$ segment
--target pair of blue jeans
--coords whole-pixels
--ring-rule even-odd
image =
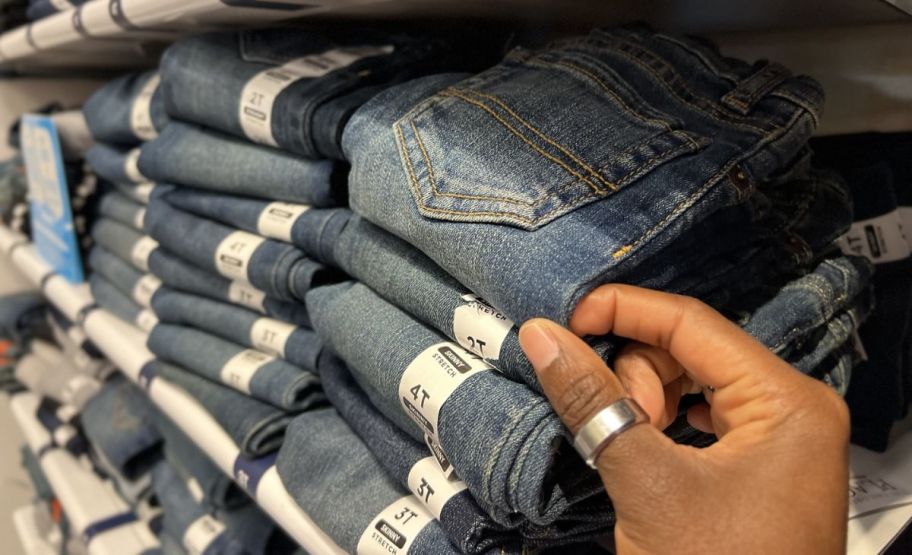
[[[157,292],[155,279],[145,278],[146,275],[130,263],[113,254],[102,246],[96,245],[89,254],[88,264],[92,271],[102,277],[115,287],[125,296],[134,303],[148,308],[150,300],[146,296],[154,296]]]
[[[85,157],[87,162],[98,176],[113,183],[140,183],[149,182],[142,175],[137,173],[135,156],[139,156],[137,150],[122,146],[96,142],[87,152]]]
[[[150,333],[147,343],[148,348],[161,360],[175,364],[212,381],[221,383],[254,398],[290,412],[305,410],[325,400],[316,373],[305,371],[275,356],[244,347],[191,327],[158,323]]]
[[[293,417],[287,412],[243,394],[237,391],[201,377],[191,371],[157,360],[154,364],[154,374],[161,377],[183,389],[200,403],[229,436],[234,440],[243,455],[255,458],[275,451],[282,443],[286,427]]]
[[[292,154],[231,137],[215,131],[190,124],[174,122],[166,127],[158,138],[143,145],[138,163],[139,172],[153,181],[172,183],[238,195],[311,204],[315,206],[334,206],[345,202],[347,166],[325,160],[307,160]]]
[[[168,251],[209,272],[245,281],[269,295],[285,301],[303,300],[305,295],[312,287],[338,280],[336,272],[310,259],[299,249],[289,244],[267,239],[204,219],[173,208],[165,201],[155,197],[150,203],[145,216],[145,226],[150,236]]]
[[[129,74],[110,81],[101,87],[87,99],[82,108],[85,119],[93,138],[97,141],[128,146],[134,146],[157,135],[171,121],[166,113],[161,90],[157,85],[158,74],[152,70],[147,72]]]
[[[500,64],[475,76],[452,74],[419,79],[381,92],[354,114],[344,132],[343,147],[351,163],[350,202],[353,210],[419,248],[455,278],[517,322],[541,315],[565,324],[579,299],[600,283],[621,281],[635,268],[721,208],[747,203],[755,189],[798,158],[817,121],[823,93],[810,78],[794,77],[777,64],[751,65],[724,57],[702,43],[634,28],[593,31],[589,36],[566,40],[539,52],[515,50]],[[553,106],[572,106],[555,113]]]
[[[154,423],[159,412],[149,401],[144,392],[121,375],[117,374],[106,382],[99,393],[86,403],[81,414],[81,421],[84,433],[93,446],[105,455],[107,460],[127,479],[134,479],[149,471],[159,458],[161,446],[161,437]]]
[[[458,34],[440,29],[379,25],[363,26],[324,23],[308,28],[259,30],[199,35],[175,43],[164,54],[161,61],[162,83],[168,113],[177,119],[193,122],[243,138],[272,145],[308,158],[344,159],[340,143],[343,129],[354,111],[375,94],[392,84],[435,71],[487,67],[490,57],[498,53],[502,35],[461,30]],[[265,95],[255,86],[259,80],[286,85]],[[250,124],[259,130],[251,133]]]
[[[269,318],[240,306],[180,292],[165,288],[157,293],[152,300],[152,307],[161,322],[171,324],[193,327],[245,347],[254,348],[280,357],[306,371],[316,372],[318,359],[323,350],[323,341],[310,329],[292,325],[279,320]]]

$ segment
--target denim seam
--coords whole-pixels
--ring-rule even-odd
[[[815,123],[815,127],[819,125],[819,115],[820,107],[813,106],[807,102],[807,100],[794,95],[790,92],[776,89],[769,94],[772,96],[778,96],[799,106],[811,116]]]
[[[492,480],[495,469],[498,465],[504,446],[507,442],[508,438],[508,434],[504,434],[495,445],[482,473],[482,493],[488,505],[497,505],[490,500],[493,498],[493,491]],[[521,419],[540,403],[535,403],[525,408],[518,416],[517,421]]]
[[[619,44],[641,52],[653,57],[660,62],[676,77],[677,84],[673,84],[663,77],[635,53],[627,52],[623,48],[613,49],[614,52],[642,68],[650,74],[681,102],[699,111],[714,120],[725,125],[730,125],[751,130],[759,134],[764,135],[776,131],[779,126],[773,125],[772,129],[766,129],[754,125],[755,120],[748,118],[738,117],[733,114],[720,110],[714,103],[693,93],[686,85],[684,79],[676,72],[671,67],[664,59],[626,41],[614,38],[605,42]],[[684,98],[681,93],[691,97],[692,101]]]
[[[703,51],[707,48],[702,49],[698,46],[692,45],[683,40],[676,37],[660,33],[657,33],[654,38],[665,41],[675,45],[682,50],[699,59],[706,69],[721,79],[729,81],[736,86],[740,81],[740,77],[734,73],[724,71]],[[717,55],[716,53],[710,52],[711,55]]]

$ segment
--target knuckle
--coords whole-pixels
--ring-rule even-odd
[[[611,401],[613,396],[606,380],[598,372],[585,372],[569,380],[565,388],[560,394],[557,400],[556,405],[565,423],[574,430]]]

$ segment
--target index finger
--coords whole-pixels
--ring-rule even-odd
[[[718,388],[727,386],[749,373],[756,373],[761,364],[765,373],[787,371],[792,369],[770,352],[764,346],[713,309],[696,299],[627,285],[604,285],[594,290],[579,303],[570,321],[570,328],[579,335],[603,335],[609,333],[643,342],[666,350],[702,384]]]

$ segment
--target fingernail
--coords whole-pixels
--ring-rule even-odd
[[[523,350],[535,369],[547,368],[560,354],[560,347],[552,334],[544,325],[533,322],[525,324],[521,331],[521,342]]]

